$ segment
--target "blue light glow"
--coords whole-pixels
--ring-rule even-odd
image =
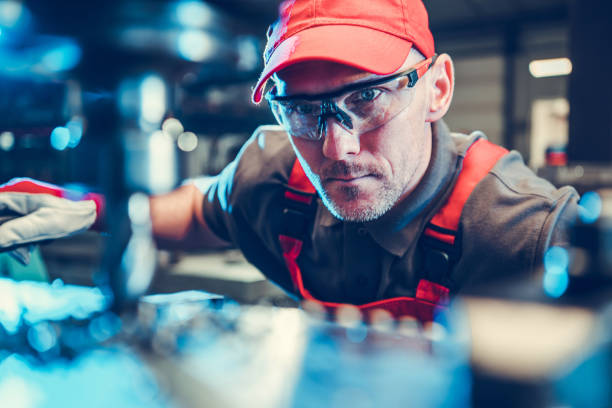
[[[150,210],[149,199],[147,195],[142,193],[135,193],[130,196],[128,202],[128,213],[130,220],[132,224],[141,225],[147,225],[150,221]]]
[[[0,402],[3,407],[33,408],[42,406],[42,401],[43,399],[40,390],[35,385],[30,382],[26,376],[16,375],[9,371],[8,374],[0,378]]]
[[[191,0],[179,2],[176,8],[176,16],[179,23],[189,27],[201,28],[209,25],[212,21],[214,16],[210,8],[205,4],[199,1]]]
[[[214,43],[208,34],[200,30],[187,30],[179,35],[177,47],[180,56],[189,61],[200,62],[212,56],[215,50]]]
[[[148,141],[149,160],[148,163],[148,184],[151,192],[157,194],[169,191],[176,185],[176,170],[177,167],[175,146],[173,138],[161,131],[156,131],[151,134]]]
[[[143,78],[140,84],[140,112],[143,119],[149,124],[153,124],[156,129],[162,120],[166,111],[166,99],[167,95],[166,90],[166,85],[162,78],[155,74],[149,74]]]
[[[120,330],[122,325],[120,318],[113,313],[108,312],[92,320],[89,325],[89,332],[92,338],[98,342],[102,342],[107,340],[111,338],[117,334]]]
[[[21,309],[16,291],[14,289],[14,284],[8,280],[0,280],[0,327],[2,327],[10,334],[15,334],[19,327],[21,319]]]
[[[76,350],[83,349],[91,345],[91,341],[92,337],[86,327],[67,327],[62,329],[61,338],[63,343],[67,345],[67,346]]]
[[[545,273],[543,280],[543,286],[545,293],[549,296],[554,298],[558,298],[564,294],[569,284],[569,276],[567,272],[560,274]]]
[[[133,79],[127,79],[122,81],[119,87],[118,92],[118,103],[119,109],[122,114],[127,117],[131,116],[139,112],[140,99],[139,92],[139,85],[137,81]]]
[[[65,190],[64,194],[64,198],[74,201],[79,201],[84,199],[86,195],[89,191],[87,187],[82,184],[76,183],[67,183],[62,186]],[[53,285],[58,285],[60,284],[55,282],[62,280],[56,279],[53,283]]]
[[[68,70],[74,68],[80,61],[82,52],[79,46],[73,43],[65,43],[45,53],[42,58],[41,62],[45,69],[52,72],[59,72]]]
[[[249,71],[257,69],[261,52],[259,51],[258,44],[258,40],[253,37],[243,37],[238,40],[237,44],[238,54],[238,58],[237,65],[238,69],[245,71]]]
[[[32,327],[28,330],[27,337],[28,341],[32,347],[36,350],[41,353],[47,352],[57,345],[57,334],[51,324],[47,322],[41,322]]]
[[[226,300],[223,304],[221,310],[220,308],[219,314],[228,320],[233,321],[237,319],[240,315],[242,311],[240,304],[234,301]]]
[[[0,1],[0,26],[8,28],[16,27],[22,18],[24,18],[27,11],[21,2],[16,1],[12,0],[6,1]]]
[[[27,282],[17,282],[7,279],[0,278],[0,323],[5,327],[18,327],[22,318],[29,324],[34,324],[43,320],[52,320],[65,318],[69,316],[81,319],[85,318],[93,312],[107,307],[107,301],[98,288],[86,288],[69,285],[60,286],[55,283],[53,285],[53,292],[49,290],[49,285],[45,283]]]
[[[83,133],[83,121],[79,118],[75,118],[68,122],[65,127],[69,130],[70,136],[68,144],[68,147],[74,148],[80,143]]]
[[[563,295],[567,289],[569,282],[568,265],[569,267],[569,255],[566,249],[559,247],[551,247],[546,253],[544,257],[544,263],[545,273],[543,279],[543,288],[546,294],[551,297],[557,298]]]
[[[567,250],[561,247],[554,246],[548,249],[544,257],[544,264],[546,272],[555,273],[560,273],[567,270],[569,263],[569,255]]]
[[[65,127],[56,127],[52,132],[50,138],[51,146],[55,149],[60,151],[64,150],[68,147],[70,140],[70,131]]]
[[[138,407],[157,408],[175,406],[158,387],[156,379],[152,376],[145,363],[139,356],[119,348],[105,348],[81,353],[73,360],[57,360],[50,364],[37,364],[18,354],[13,354],[0,361],[0,406],[8,408],[28,408],[51,407],[73,408],[80,407],[102,407],[125,408]]]
[[[0,134],[0,149],[4,150],[5,151],[11,151],[15,144],[15,138],[13,133],[11,132],[6,131],[1,133]]]
[[[198,137],[192,132],[185,132],[178,136],[177,144],[180,150],[187,152],[190,152],[196,149],[198,145]]]
[[[598,193],[592,191],[584,194],[581,198],[579,202],[579,216],[582,222],[588,224],[595,222],[599,217],[601,213],[602,207],[602,202],[601,198]]]
[[[257,136],[257,143],[260,149],[263,150],[265,149],[265,142],[266,142],[265,138],[265,134],[266,133],[262,132]]]

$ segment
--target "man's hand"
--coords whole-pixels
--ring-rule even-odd
[[[104,202],[103,197],[96,194],[81,194],[62,189],[56,186],[39,182],[29,179],[14,179],[0,187],[0,250],[14,249],[37,242],[64,237],[86,230],[93,226],[99,226]],[[23,262],[27,262],[27,252],[22,249],[13,254]]]

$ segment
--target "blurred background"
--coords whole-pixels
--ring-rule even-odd
[[[256,126],[275,122],[265,102],[258,106],[250,102],[250,91],[261,69],[266,27],[276,18],[278,0],[163,0],[95,1],[0,0],[0,183],[15,177],[30,177],[77,189],[158,192],[168,191],[185,179],[216,174],[232,159]],[[597,187],[610,182],[609,172],[598,170],[612,160],[610,102],[612,58],[608,41],[612,33],[606,21],[610,6],[606,1],[532,0],[505,2],[490,0],[425,0],[438,51],[449,53],[456,63],[455,99],[446,120],[453,131],[483,130],[492,141],[521,152],[528,164],[556,183],[580,185],[585,177],[595,178]],[[42,248],[48,275],[76,283],[91,284],[92,267],[98,263],[102,237],[93,234],[75,240],[64,240]],[[163,282],[158,290],[171,290],[172,282]],[[174,253],[165,255],[169,262],[178,260]]]
[[[95,1],[0,0],[0,183],[15,177],[30,177],[77,189],[158,192],[168,191],[185,179],[217,174],[234,157],[256,126],[275,122],[265,102],[258,106],[250,103],[250,92],[261,69],[266,27],[276,18],[278,0],[163,0]],[[492,141],[520,151],[529,165],[558,184],[580,184],[576,179],[595,174],[598,184],[610,182],[598,168],[612,160],[609,75],[612,65],[608,40],[612,34],[605,20],[610,5],[602,0],[519,0],[508,2],[489,0],[425,0],[438,52],[450,53],[456,63],[455,99],[446,119],[452,130],[460,132],[483,130]],[[73,283],[90,284],[94,266],[98,264],[103,237],[88,235],[61,241],[42,247],[48,279],[59,277]],[[168,265],[184,260],[185,276],[156,284],[159,291],[169,291],[195,285],[187,276],[198,275],[202,262],[189,263],[177,254],[162,254]],[[596,166],[597,171],[585,172],[585,162]],[[243,261],[234,253],[229,262],[233,265]],[[255,270],[248,279],[262,279]],[[228,267],[222,259],[220,269]]]
[[[250,91],[261,69],[266,27],[275,19],[278,0],[141,1],[103,2],[1,0],[0,5],[0,83],[3,90],[0,96],[0,179],[5,180],[15,176],[28,176],[61,183],[76,182],[100,185],[104,176],[100,172],[109,158],[103,154],[106,136],[88,133],[87,114],[106,102],[117,100],[120,82],[131,75],[151,72],[153,80],[148,92],[155,93],[155,78],[165,81],[163,96],[167,101],[166,115],[180,120],[182,132],[175,136],[180,160],[179,178],[217,173],[232,157],[257,125],[274,122],[265,104],[258,106],[249,103]],[[583,56],[569,45],[587,25],[579,16],[572,20],[572,4],[567,0],[544,0],[501,2],[490,0],[426,0],[438,52],[447,52],[455,59],[457,77],[455,99],[447,121],[454,131],[483,130],[491,140],[519,150],[534,168],[544,166],[546,147],[564,148],[568,142],[568,119],[570,115],[570,75],[578,63],[588,64],[606,57],[606,37],[589,37],[601,52],[589,55],[584,62],[573,59]]]
[[[77,190],[104,192],[113,205],[108,235],[91,232],[41,245],[26,268],[5,253],[0,253],[0,277],[48,282],[52,285],[0,280],[0,318],[7,336],[0,338],[0,401],[11,407],[100,406],[169,406],[142,367],[149,364],[170,394],[184,396],[181,406],[397,406],[410,399],[412,406],[467,406],[471,391],[476,406],[611,406],[610,292],[612,280],[612,194],[585,194],[583,208],[596,207],[596,215],[575,229],[573,266],[566,251],[553,252],[545,261],[542,283],[520,282],[492,295],[484,293],[457,306],[460,329],[446,345],[444,328],[398,327],[411,343],[401,343],[395,329],[372,335],[359,321],[311,330],[294,308],[247,309],[241,312],[234,302],[221,307],[201,292],[165,296],[159,294],[196,289],[226,295],[241,304],[296,305],[234,251],[158,252],[154,263],[131,265],[135,274],[158,265],[148,298],[140,302],[136,325],[125,316],[118,344],[128,338],[147,351],[137,359],[114,349],[79,360],[67,370],[21,359],[21,344],[30,344],[41,360],[56,358],[60,336],[71,351],[90,348],[77,332],[82,328],[95,346],[118,334],[117,316],[106,313],[105,295],[92,287],[108,243],[118,263],[125,243],[121,224],[131,222],[134,242],[150,243],[150,233],[139,233],[118,204],[144,202],[137,192],[164,193],[193,177],[204,183],[233,159],[256,126],[275,122],[265,103],[256,106],[250,102],[251,89],[260,73],[267,26],[277,17],[278,0],[29,0],[0,0],[0,185],[14,177],[29,177]],[[580,193],[612,186],[612,46],[611,4],[609,0],[425,0],[438,52],[452,55],[456,70],[455,100],[445,120],[457,132],[484,131],[490,140],[519,151],[534,170],[558,185],[573,184]],[[39,398],[28,379],[47,381],[39,372],[48,372],[52,398],[40,404],[17,402]],[[303,387],[287,397],[291,369]],[[192,354],[156,360],[155,353],[167,357],[185,346]],[[295,398],[285,404],[268,404],[271,398]],[[179,334],[184,328],[193,329],[187,342]],[[72,291],[81,292],[88,305],[81,305]],[[109,274],[121,268],[111,263],[104,266]],[[123,381],[126,371],[138,385]],[[99,383],[119,391],[111,395]],[[23,318],[28,324],[6,326]],[[86,310],[104,313],[91,318]]]

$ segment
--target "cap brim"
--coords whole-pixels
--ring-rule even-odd
[[[275,49],[265,67],[253,91],[252,98],[254,103],[259,103],[262,98],[266,82],[275,73],[290,65],[300,62],[315,60],[323,60],[335,62],[355,67],[374,74],[383,75],[392,73],[402,66],[412,47],[412,43],[406,40],[384,32],[365,27],[348,25],[327,25],[313,27],[299,32],[284,41]]]

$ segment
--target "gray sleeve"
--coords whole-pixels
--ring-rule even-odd
[[[207,225],[218,237],[228,242],[232,242],[230,231],[230,208],[229,204],[235,180],[235,172],[238,165],[239,156],[224,168],[220,174],[214,177],[214,181],[210,185],[204,195],[203,210],[203,215]]]
[[[474,189],[465,206],[461,216],[462,234],[462,254],[454,273],[460,286],[485,283],[491,281],[516,276],[535,273],[542,264],[544,253],[552,245],[568,246],[569,231],[577,212],[578,193],[571,187],[565,187],[558,189],[547,181],[538,177],[524,164],[520,155],[516,152],[511,152],[500,160],[491,171]]]
[[[270,207],[279,207],[278,213],[282,213],[282,202],[278,199],[288,178],[288,173],[295,158],[286,135],[275,126],[262,126],[256,130],[243,146],[234,161],[227,165],[210,186],[205,194],[203,206],[203,215],[211,230],[221,238],[238,246],[246,229],[255,230],[261,233],[266,230],[270,221]],[[273,209],[272,214],[277,210]]]
[[[560,198],[555,202],[542,227],[542,234],[539,241],[540,245],[538,249],[537,253],[544,254],[548,248],[554,246],[569,247],[570,243],[570,235],[571,229],[576,221],[578,213],[578,194],[572,187],[564,187],[558,190],[561,194]]]

